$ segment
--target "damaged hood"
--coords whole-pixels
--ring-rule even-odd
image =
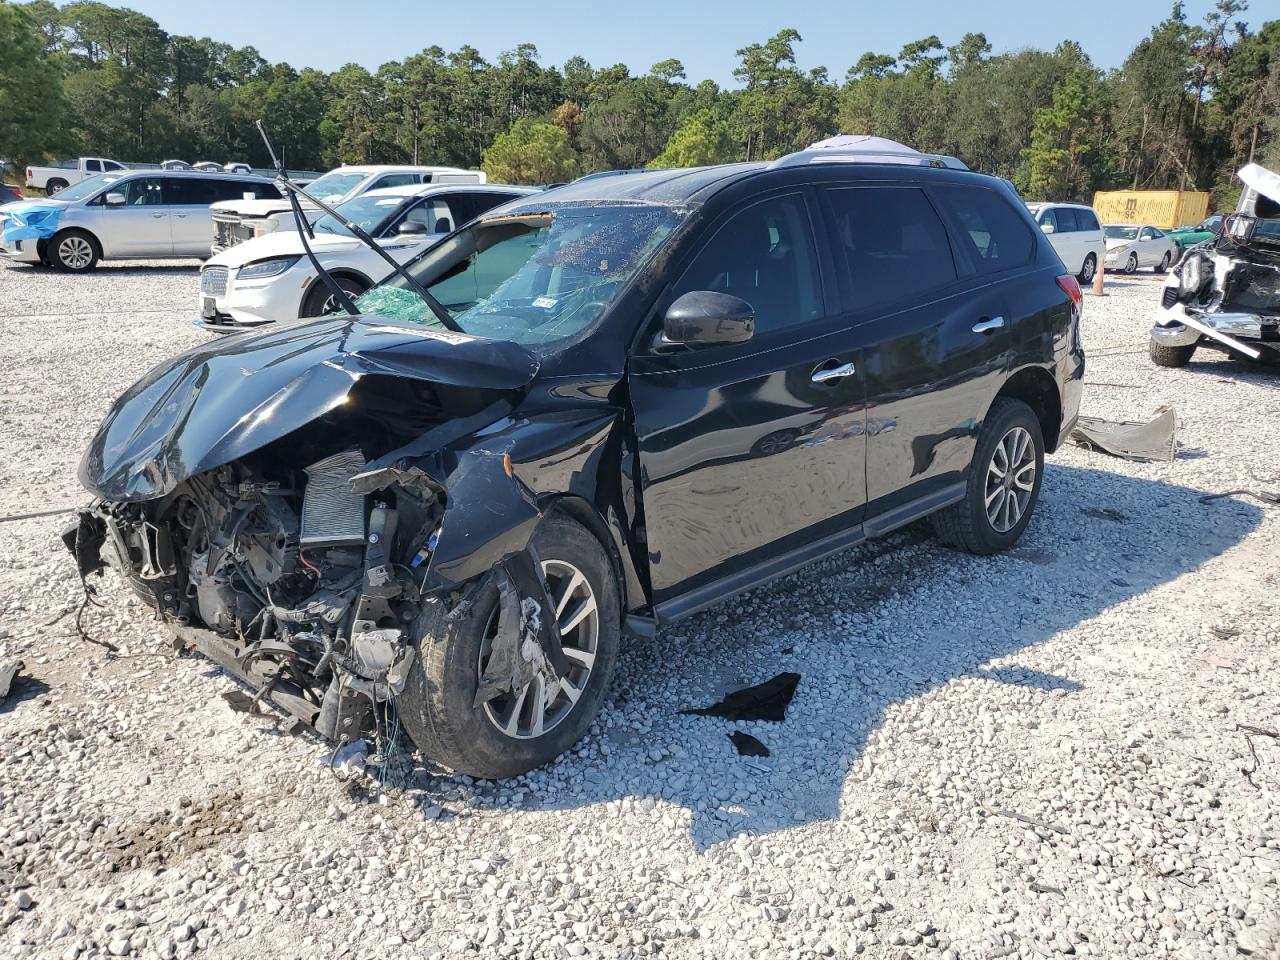
[[[263,332],[212,341],[158,365],[113,403],[86,452],[78,472],[82,483],[97,496],[119,501],[156,499],[169,493],[186,479],[244,456],[288,434],[344,403],[354,384],[365,376],[402,377],[445,385],[512,390],[527,386],[538,372],[538,360],[515,343],[485,339],[378,318],[342,316],[275,326]]]
[[[1280,175],[1256,163],[1250,163],[1238,171],[1239,178],[1246,186],[1280,204]]]

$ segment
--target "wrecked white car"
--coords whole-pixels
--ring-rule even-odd
[[[1165,281],[1150,341],[1150,355],[1156,366],[1185,367],[1199,347],[1207,347],[1252,360],[1280,361],[1280,175],[1252,163],[1238,172],[1245,186],[1237,212],[1225,217],[1219,235],[1190,249]]]

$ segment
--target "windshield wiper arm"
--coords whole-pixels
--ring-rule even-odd
[[[276,167],[278,181],[286,188],[295,211],[295,218],[301,218],[301,209],[297,198],[299,195],[320,208],[341,223],[392,267],[406,282],[413,291],[424,301],[435,317],[446,329],[456,333],[464,332],[444,306],[397,261],[392,257],[360,226],[344,217],[334,208],[310,195],[302,188],[289,179],[280,161],[276,159],[262,122],[258,119],[256,123]],[[354,315],[359,313],[346,295],[320,266],[303,238],[303,244],[312,263],[335,294],[344,308]]]

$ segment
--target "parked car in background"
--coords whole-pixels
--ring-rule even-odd
[[[235,196],[280,197],[273,181],[258,177],[150,170],[133,172],[101,174],[61,191],[57,197],[9,204],[0,213],[0,256],[19,262],[50,265],[73,272],[90,271],[100,259],[206,257],[212,222],[211,202]]]
[[[210,258],[201,270],[199,283],[202,326],[222,333],[271,322],[323,315],[335,306],[334,296],[316,274],[296,230],[281,230],[238,244]],[[336,206],[337,211],[375,238],[382,248],[401,264],[451,233],[453,229],[501,203],[539,191],[529,188],[492,185],[461,186],[417,184],[370,191]],[[325,213],[315,221],[310,246],[321,264],[353,299],[391,272],[391,267],[337,219]]]
[[[189,171],[193,169],[193,165],[186,161],[174,159],[161,161],[160,169],[171,171]]]
[[[209,654],[276,705],[335,740],[360,736],[356,719],[394,697],[397,719],[427,757],[460,773],[511,778],[551,761],[585,735],[606,699],[625,630],[641,635],[868,539],[931,515],[942,540],[979,556],[1012,548],[1033,518],[1047,457],[1076,423],[1084,372],[1079,287],[1008,184],[944,157],[881,164],[829,148],[756,162],[596,178],[511,202],[421,253],[406,269],[435,295],[429,303],[397,275],[360,297],[365,316],[336,315],[205,344],[158,365],[111,407],[81,462],[80,477],[94,499],[64,536],[83,578],[112,562],[184,643]],[[802,442],[759,443],[803,413],[822,424]]]
[[[328,204],[335,205],[372,190],[427,183],[436,184],[482,184],[488,180],[483,172],[446,167],[369,165],[338,167],[306,185],[307,192]],[[215,230],[210,250],[215,255],[238,243],[282,229],[295,229],[291,205],[286,200],[271,202],[236,201],[218,204],[214,213]],[[309,220],[315,220],[322,211],[304,201],[303,208]]]
[[[1222,215],[1216,214],[1207,218],[1194,226],[1179,227],[1168,232],[1168,236],[1178,245],[1181,250],[1185,250],[1200,243],[1215,238],[1221,231],[1223,219]]]
[[[222,165],[212,161],[200,161],[193,164],[192,167],[195,171],[215,173],[223,172]]]
[[[1224,216],[1220,232],[1211,240],[1187,251],[1164,282],[1149,345],[1152,362],[1161,367],[1184,367],[1200,347],[1224,352],[1237,358],[1280,363],[1280,174],[1256,164],[1248,164],[1237,172],[1244,186],[1236,213]]]
[[[1148,224],[1110,224],[1103,226],[1106,242],[1105,269],[1133,275],[1139,268],[1151,268],[1157,273],[1165,273],[1181,254],[1178,244],[1161,230]]]
[[[1047,235],[1054,250],[1081,284],[1089,284],[1104,261],[1106,250],[1104,235],[1096,213],[1087,205],[1066,203],[1033,202],[1026,204],[1043,232]]]
[[[23,194],[18,186],[11,184],[4,183],[0,185],[0,205],[15,201],[19,201],[23,199]]]
[[[223,165],[223,172],[235,174],[248,174],[252,173],[252,169],[249,164],[240,162],[229,162]]]
[[[124,164],[108,159],[83,157],[76,160],[61,161],[45,165],[30,165],[26,167],[26,187],[42,190],[49,196],[55,195],[69,186],[77,184],[86,179],[107,172],[125,171]]]

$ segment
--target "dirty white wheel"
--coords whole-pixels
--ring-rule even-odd
[[[516,739],[534,739],[552,730],[566,718],[576,705],[587,687],[595,662],[599,636],[599,607],[589,580],[576,566],[564,560],[546,560],[541,563],[554,605],[562,640],[562,649],[569,666],[569,672],[558,680],[557,688],[549,691],[542,675],[537,673],[531,683],[518,693],[502,695],[486,703],[483,708],[488,719],[503,735]],[[478,662],[478,673],[482,676],[488,663],[499,621],[495,610],[486,631]]]

